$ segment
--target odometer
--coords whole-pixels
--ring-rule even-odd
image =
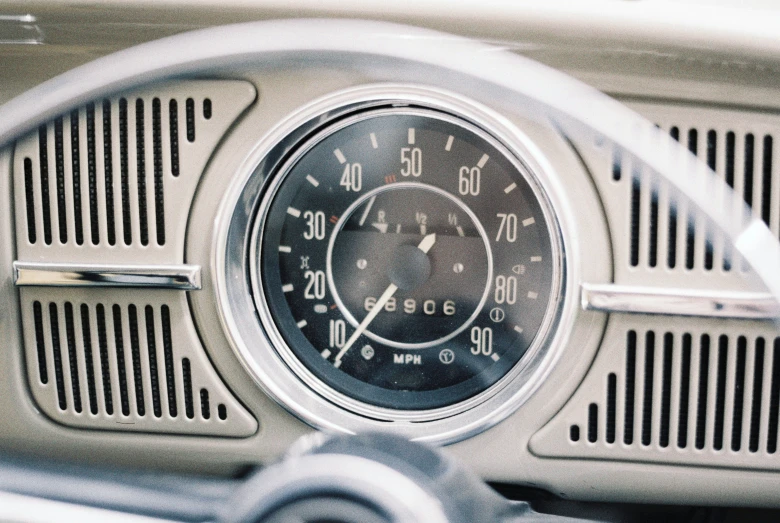
[[[459,117],[424,108],[386,107],[353,114],[327,126],[301,145],[267,184],[257,216],[253,242],[255,298],[264,326],[283,342],[276,348],[285,359],[301,363],[300,378],[314,389],[325,392],[331,401],[405,411],[430,410],[454,405],[481,394],[497,384],[545,334],[557,300],[558,256],[551,214],[523,163],[485,131]]]

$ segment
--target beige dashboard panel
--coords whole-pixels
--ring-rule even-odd
[[[489,431],[449,448],[488,479],[540,486],[569,498],[631,501],[640,493],[646,501],[718,503],[726,497],[736,503],[772,505],[779,480],[756,463],[758,455],[749,450],[754,431],[761,442],[769,440],[771,415],[770,332],[750,324],[750,344],[745,346],[745,379],[755,387],[756,339],[765,337],[759,425],[756,433],[747,408],[742,410],[739,455],[726,451],[697,454],[690,407],[686,451],[670,450],[679,437],[684,353],[676,351],[691,328],[682,321],[666,330],[634,318],[610,317],[604,347],[613,347],[616,353],[596,352],[604,317],[589,313],[588,324],[573,334],[582,336],[582,348],[559,361],[555,375],[523,409]],[[381,15],[479,36],[567,69],[613,93],[654,98],[636,102],[634,107],[652,117],[655,98],[742,104],[755,101],[754,112],[767,112],[774,92],[766,87],[776,78],[778,39],[771,17],[741,11],[737,24],[730,8],[718,10],[713,17],[687,16],[680,28],[665,27],[665,15],[698,15],[700,7],[604,2],[565,9],[559,6],[501,5],[492,10],[467,7],[441,15],[439,2],[427,2],[406,13],[393,6]],[[226,344],[205,289],[189,300],[203,340],[215,367],[234,393],[260,419],[260,432],[241,441],[222,442],[162,436],[109,437],[52,426],[25,412],[7,398],[0,400],[0,408],[13,412],[17,427],[0,428],[10,448],[25,449],[23,438],[38,430],[40,439],[58,437],[58,454],[77,457],[86,444],[95,448],[94,460],[126,463],[134,452],[149,451],[140,461],[148,465],[199,470],[211,465],[226,470],[246,460],[269,461],[306,428],[275,404],[248,379]],[[0,58],[26,72],[2,91],[5,99],[43,78],[121,46],[215,22],[288,15],[291,11],[280,3],[237,3],[215,12],[202,4],[185,13],[173,2],[153,9],[128,2],[119,14],[69,10],[59,3],[24,4],[28,10],[40,9],[42,28],[51,23],[51,56],[44,47],[12,52],[0,48]],[[188,222],[191,231],[210,231],[215,202],[208,190],[219,191],[217,164],[228,172],[239,167],[240,153],[250,147],[256,135],[298,104],[358,80],[324,68],[313,77],[293,72],[251,80],[260,88],[260,109],[239,122],[208,168]],[[659,446],[665,412],[663,394],[653,397],[652,444],[648,450],[608,446],[610,374],[615,373],[616,406],[615,439],[625,437],[623,381],[626,327],[640,333],[657,330],[652,390],[664,391],[664,353],[659,340],[668,329],[673,335],[669,421],[670,448]],[[615,254],[614,277],[641,279],[625,266],[631,239],[613,231],[626,230],[630,185],[624,184],[609,197],[597,181],[586,178],[576,157],[546,129],[532,129],[528,132],[542,143],[579,190],[602,200],[621,199],[621,204],[605,203],[604,211],[583,203],[581,231],[603,228],[608,219],[614,234],[597,239],[598,249]],[[373,17],[372,4],[349,4],[336,7],[301,3],[296,13]],[[95,21],[91,18],[124,22],[130,29],[119,43],[109,32],[95,32],[86,46],[74,34]],[[6,354],[3,367],[16,397],[25,398],[25,385],[14,372],[23,368],[18,355]],[[185,261],[202,260],[205,277],[210,269],[208,247],[188,242]],[[598,163],[587,164],[595,176],[611,174],[612,160],[609,151],[600,151]],[[608,282],[614,274],[611,262],[588,267],[591,280]],[[727,373],[731,390],[738,379],[738,338],[736,334]],[[659,55],[673,56],[687,76],[679,79]],[[590,407],[597,403],[596,442],[589,442]],[[0,316],[6,326],[21,325],[17,311],[11,309]],[[145,19],[170,22],[144,30],[127,21]],[[676,125],[674,106],[666,109],[663,127]],[[31,56],[46,67],[31,72],[22,67]],[[634,438],[641,438],[641,419],[634,417]],[[572,426],[580,426],[580,442],[571,442]],[[740,78],[738,60],[748,61],[747,73]],[[0,236],[10,246],[10,224]],[[752,391],[743,398],[743,406],[754,404]],[[742,90],[737,83],[753,83],[754,91]],[[580,385],[567,378],[589,374]],[[707,90],[709,80],[719,80],[718,89]],[[649,210],[651,200],[643,196],[641,207]],[[68,58],[60,63],[51,58],[59,53]],[[706,404],[717,411],[717,396]],[[696,396],[691,374],[690,402]],[[652,276],[654,284],[663,285],[663,277]],[[661,70],[667,79],[649,78]],[[727,110],[722,110],[724,125],[729,126]],[[733,422],[723,433],[735,434]],[[706,425],[707,439],[716,426]],[[667,483],[673,473],[680,484]],[[707,50],[695,44],[706,40]],[[774,202],[769,215],[777,217]]]

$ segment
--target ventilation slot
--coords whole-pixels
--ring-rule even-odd
[[[700,345],[699,368],[698,394],[696,424],[696,448],[700,450],[705,447],[705,442],[707,422],[707,405],[709,385],[710,336],[705,334],[701,336]]]
[[[595,443],[598,439],[598,408],[597,404],[593,403],[589,405],[588,424],[588,442]]]
[[[106,226],[108,243],[112,246],[116,244],[115,217],[114,207],[113,178],[112,112],[112,107],[109,100],[103,100],[102,105],[103,141],[104,146],[103,155],[104,159],[103,164],[105,179]]]
[[[178,356],[171,322],[173,313],[169,305],[144,305],[141,310],[136,304],[78,304],[67,301],[61,303],[34,301],[30,305],[37,361],[32,368],[38,372],[39,388],[49,385],[49,363],[53,365],[55,386],[48,389],[60,413],[97,417],[119,417],[129,423],[152,418],[157,424],[179,419],[195,420],[196,416],[194,390],[198,393],[200,422],[220,423],[228,419],[228,407],[220,395],[213,397],[209,388],[194,384],[199,375],[190,358]],[[115,400],[118,396],[121,407],[115,409]],[[132,371],[126,374],[126,364]]]
[[[39,143],[39,163],[41,182],[42,206],[42,213],[44,232],[44,240],[47,246],[52,244],[52,233],[51,218],[49,181],[48,140],[46,127],[41,126],[38,131]]]
[[[136,100],[135,115],[136,143],[137,186],[138,207],[140,227],[140,240],[142,245],[145,246],[149,244],[148,229],[147,202],[146,175],[146,165],[144,123],[144,101],[140,98]]]
[[[608,375],[607,398],[607,409],[606,413],[607,417],[606,430],[606,439],[607,443],[615,443],[616,422],[615,420],[616,416],[617,406],[616,407],[617,383],[616,374],[612,373]]]
[[[121,190],[123,234],[125,245],[132,245],[132,230],[130,208],[130,192],[129,169],[128,144],[128,115],[127,100],[123,98],[119,100],[119,134],[120,156]]]
[[[90,229],[91,241],[94,246],[100,244],[100,237],[98,217],[97,176],[96,167],[95,122],[95,105],[91,103],[87,105],[86,113],[87,135],[87,160],[89,203]]]
[[[753,186],[754,164],[754,135],[749,133],[745,136],[744,147],[744,182],[743,193],[745,202],[750,206],[753,202]]]
[[[182,361],[183,382],[184,388],[186,417],[190,419],[194,419],[194,408],[192,383],[190,363],[189,359],[185,358]]]
[[[778,423],[780,416],[780,337],[775,339],[772,360],[772,373],[770,397],[769,420],[769,425],[767,447],[767,452],[773,454],[777,451],[778,435]]]
[[[688,422],[690,394],[691,351],[692,339],[691,335],[686,333],[682,338],[682,356],[680,376],[680,392],[678,422],[677,446],[680,448],[686,448],[688,439]]]
[[[151,306],[146,306],[145,311],[147,342],[148,353],[152,394],[154,416],[158,418],[162,416],[162,411],[158,376],[157,354],[155,337],[154,314]]]
[[[88,391],[90,411],[93,415],[98,413],[97,395],[94,370],[94,362],[92,348],[92,335],[91,333],[89,309],[86,304],[82,304],[80,310],[81,314],[82,334]]]
[[[163,335],[163,340],[165,360],[165,371],[167,390],[168,395],[169,413],[171,417],[177,417],[176,392],[174,370],[173,352],[171,331],[170,318],[170,310],[167,305],[163,305],[161,309],[161,315]]]
[[[640,235],[640,209],[641,187],[638,175],[632,175],[631,204],[631,212],[630,210],[631,220],[630,226],[631,234],[631,244],[630,248],[631,254],[630,264],[635,267],[639,265]]]
[[[40,302],[36,301],[33,305],[33,309],[35,329],[38,366],[39,372],[39,378],[42,384],[48,384],[48,375],[44,335],[43,324],[43,316]]]
[[[187,139],[190,143],[195,141],[195,106],[194,101],[191,97],[186,100],[186,127]]]
[[[719,337],[718,349],[716,407],[715,418],[713,448],[720,451],[723,447],[723,441],[725,417],[726,385],[728,356],[728,337],[724,335]]]
[[[752,397],[752,403],[750,419],[750,428],[749,451],[753,453],[757,452],[759,448],[761,413],[761,409],[763,386],[765,340],[762,338],[757,338],[755,344],[755,348]]]
[[[157,241],[158,245],[165,245],[164,210],[163,166],[162,153],[161,118],[161,103],[158,97],[153,100],[153,144],[154,166],[154,183],[155,201],[156,229]]]
[[[200,392],[201,410],[201,414],[203,418],[207,420],[210,419],[210,411],[209,394],[206,389],[201,389]]]
[[[65,302],[65,313],[66,335],[68,350],[68,356],[70,367],[70,372],[74,409],[78,413],[82,412],[82,406],[79,383],[80,381],[78,369],[78,364],[76,352],[76,342],[74,328],[73,308],[71,302]]]
[[[24,163],[25,194],[26,206],[26,213],[28,237],[29,243],[33,244],[37,242],[35,217],[35,204],[33,180],[32,163],[31,158],[25,158]]]
[[[652,331],[647,331],[645,338],[644,382],[644,390],[642,408],[642,445],[647,446],[652,442],[653,397],[653,384],[655,352],[655,333]]]
[[[615,441],[622,441],[626,447],[665,448],[676,447],[678,454],[692,448],[720,453],[728,449],[729,455],[754,455],[765,450],[768,455],[777,453],[778,423],[780,415],[780,337],[774,338],[769,345],[763,336],[718,336],[715,348],[711,349],[711,335],[701,334],[629,330],[626,339],[624,378],[617,372],[608,373],[600,400],[587,403],[582,406],[589,444],[602,441],[606,448],[615,448]],[[567,424],[567,439],[575,443],[580,441],[580,424]],[[624,382],[623,408],[618,410],[617,391],[621,378]],[[633,413],[637,403],[642,409],[638,420]],[[638,425],[641,435],[640,440],[635,442],[634,431]],[[711,405],[714,415],[711,420],[707,412]],[[605,427],[605,433],[600,433],[599,427]]]
[[[671,333],[664,334],[663,361],[663,373],[662,377],[660,439],[659,443],[661,447],[668,447],[669,443],[670,420],[671,410],[671,384],[672,362],[672,355],[674,339]]]
[[[83,245],[83,231],[82,214],[80,164],[79,120],[79,115],[78,111],[73,111],[70,115],[71,161],[72,162],[71,169],[73,196],[73,207],[74,223],[76,243],[79,245]]]
[[[178,177],[180,173],[179,170],[179,142],[178,138],[179,134],[178,125],[178,105],[176,100],[172,99],[169,103],[169,117],[171,153],[171,169],[173,177]]]
[[[49,304],[49,313],[51,337],[56,384],[58,405],[61,411],[67,409],[67,403],[63,370],[60,337],[59,319],[57,305],[53,303]]]
[[[125,367],[125,356],[123,327],[121,309],[118,304],[112,307],[114,329],[115,347],[116,354],[122,414],[126,417],[130,415],[128,384]],[[141,394],[141,402],[143,405],[143,397]],[[102,305],[99,305],[99,310],[102,310]]]
[[[65,190],[64,156],[63,147],[63,120],[61,117],[55,120],[54,131],[55,129],[55,168],[56,176],[57,212],[60,243],[65,244],[68,238],[67,233],[66,199]]]
[[[128,309],[130,337],[132,365],[133,369],[133,380],[135,384],[135,395],[136,411],[139,416],[143,416],[146,414],[144,393],[143,388],[142,365],[141,360],[140,343],[138,329],[137,309],[135,305],[130,305]]]
[[[633,439],[635,388],[635,382],[636,376],[635,372],[636,360],[637,336],[636,332],[632,330],[627,333],[626,375],[625,390],[624,443],[628,445],[633,444]]]
[[[772,180],[773,156],[773,137],[769,135],[765,135],[763,141],[762,170],[761,212],[761,218],[767,225],[771,226],[771,213],[772,195],[775,194],[776,188],[773,187]]]
[[[96,306],[96,315],[98,335],[99,354],[101,363],[100,367],[103,386],[104,402],[105,411],[108,415],[112,415],[114,411],[111,382],[109,357],[108,352],[108,343],[106,327],[105,310],[102,304]],[[122,412],[126,417],[129,413],[129,408],[127,404],[126,392],[122,399]],[[124,361],[118,359],[118,369],[124,369]],[[124,378],[124,372],[120,375]]]
[[[734,396],[734,400],[732,426],[731,449],[736,452],[740,450],[742,442],[742,425],[744,402],[744,398],[746,346],[746,338],[741,336],[737,342],[737,364],[733,398]]]

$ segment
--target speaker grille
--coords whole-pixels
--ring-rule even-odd
[[[188,326],[172,324],[172,317],[184,318],[182,294],[170,291],[151,301],[138,290],[124,292],[121,300],[116,291],[75,291],[67,289],[23,289],[23,297],[27,305],[24,319],[28,342],[28,365],[33,392],[43,410],[59,421],[74,425],[131,430],[232,435],[247,435],[254,432],[255,422],[233,398],[207,363],[201,347],[194,346]]]
[[[627,445],[634,444],[632,430],[624,430],[633,425],[634,389],[639,384],[643,389],[641,432],[643,446],[650,445],[655,438],[661,448],[675,444],[679,450],[688,448],[722,450],[726,441],[733,452],[745,450],[754,454],[762,448],[772,455],[777,449],[778,389],[780,374],[776,374],[780,361],[780,337],[771,338],[721,335],[716,337],[715,350],[709,351],[712,338],[709,334],[692,335],[686,332],[681,336],[668,332],[663,334],[663,343],[656,346],[656,333],[652,329],[641,333],[631,329],[627,334],[624,409],[623,442]],[[614,443],[613,435],[618,427],[615,415],[617,373],[609,373],[604,395],[606,406],[606,443]],[[653,413],[654,397],[653,390],[654,376],[659,371],[663,377],[659,413]],[[675,394],[674,410],[678,413],[676,434],[670,442],[673,382]],[[645,358],[644,373],[640,376],[636,374],[634,364],[637,351]],[[697,345],[698,369],[691,370],[692,343]],[[691,411],[696,412],[693,434],[688,432],[688,418]],[[592,414],[597,403],[589,405],[589,426],[599,425]],[[708,419],[707,405],[715,403],[714,419]],[[690,381],[698,383],[692,400],[690,394]],[[769,361],[772,369],[764,380],[765,361]],[[659,427],[654,428],[652,421],[660,417]],[[662,353],[662,363],[655,359],[656,353]],[[766,428],[765,437],[761,437],[762,423]],[[763,410],[764,398],[772,398]],[[716,367],[712,382],[709,370]],[[678,361],[678,367],[673,367],[673,359]],[[727,395],[731,406],[726,407]]]
[[[629,263],[632,268],[640,265],[640,244],[647,255],[642,262],[649,268],[658,267],[660,258],[670,270],[697,270],[711,271],[716,267],[728,273],[732,265],[728,250],[721,247],[715,253],[714,238],[687,210],[672,209],[666,201],[659,210],[659,187],[642,182],[641,172],[633,171],[631,178],[631,193],[629,219],[630,245]],[[770,133],[758,138],[751,132],[737,134],[733,131],[724,132],[712,129],[701,133],[694,127],[683,130],[681,139],[680,125],[665,128],[674,139],[682,142],[691,153],[698,156],[725,179],[726,183],[738,192],[757,217],[764,221],[768,226],[777,229],[777,220],[772,211],[780,205],[780,189],[773,178],[774,139]],[[613,172],[623,172],[622,158],[616,154]],[[659,236],[659,227],[662,222],[664,227]],[[659,212],[663,213],[663,222],[659,216]],[[647,222],[646,227],[642,227],[643,220]]]
[[[532,445],[540,454],[689,463],[702,463],[706,465],[780,469],[780,459],[777,455],[780,396],[780,335],[768,325],[752,322],[736,322],[718,331],[703,320],[669,318],[660,330],[649,317],[633,320],[621,316],[623,326],[634,322],[634,327],[610,326],[605,345],[586,380],[563,411],[534,439]],[[584,441],[578,436],[584,426],[589,437]],[[558,432],[553,441],[543,441],[553,430]],[[742,332],[733,327],[742,325]]]
[[[709,230],[704,220],[694,214],[685,201],[675,203],[673,192],[665,183],[658,183],[630,155],[609,149],[596,139],[594,147],[582,146],[580,150],[592,171],[604,204],[613,244],[615,283],[662,287],[734,290],[747,290],[744,275],[745,265],[729,249],[721,235]],[[764,221],[776,236],[780,238],[780,171],[777,167],[778,147],[776,136],[780,135],[780,115],[758,113],[714,107],[642,102],[631,100],[628,105],[646,117],[706,163],[742,197],[756,217]]]
[[[235,119],[252,101],[256,94],[251,84],[235,81],[189,81],[93,101],[53,119],[16,144],[14,169],[17,186],[15,200],[20,218],[17,228],[18,259],[96,263],[128,263],[136,255],[139,263],[177,263],[183,258],[184,225],[198,180],[215,146]]]
[[[124,97],[117,100],[105,99],[98,103],[91,103],[39,128],[37,135],[37,155],[24,156],[25,200],[29,244],[37,244],[36,215],[40,214],[44,230],[43,243],[52,245],[51,203],[48,197],[49,185],[48,174],[52,167],[49,161],[50,137],[54,138],[54,170],[56,174],[56,213],[59,244],[84,245],[85,231],[92,245],[115,245],[117,235],[113,192],[114,154],[118,140],[121,204],[120,236],[125,245],[150,245],[150,230],[154,232],[152,239],[156,245],[164,246],[166,233],[164,175],[179,176],[177,99],[169,99],[171,111],[165,124],[168,133],[163,133],[162,101],[155,96],[149,105],[144,97],[133,98],[134,113],[128,114],[128,99]],[[147,168],[147,119],[152,121],[152,169]],[[87,173],[88,213],[82,206],[82,171]],[[147,180],[151,176],[154,187],[154,206],[147,205]],[[165,145],[168,162],[163,164],[163,135],[170,138]],[[98,133],[102,139],[101,164],[98,168]],[[188,131],[194,136],[195,117],[188,118]],[[139,231],[137,238],[133,238],[134,227]],[[34,165],[38,179],[33,181]],[[105,224],[101,224],[100,215],[105,216]],[[98,183],[104,188],[99,195]],[[118,135],[113,134],[112,129],[118,129]],[[150,104],[151,118],[147,116]],[[66,166],[65,157],[71,158]]]

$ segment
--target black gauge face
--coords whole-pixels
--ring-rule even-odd
[[[317,381],[346,397],[372,406],[401,410],[429,410],[456,404],[484,392],[507,374],[542,336],[555,302],[556,254],[545,209],[519,166],[498,143],[476,127],[452,117],[424,109],[398,108],[375,110],[337,123],[311,140],[270,183],[260,218],[259,259],[259,308],[287,346],[279,348],[302,363],[309,373],[301,379]]]

